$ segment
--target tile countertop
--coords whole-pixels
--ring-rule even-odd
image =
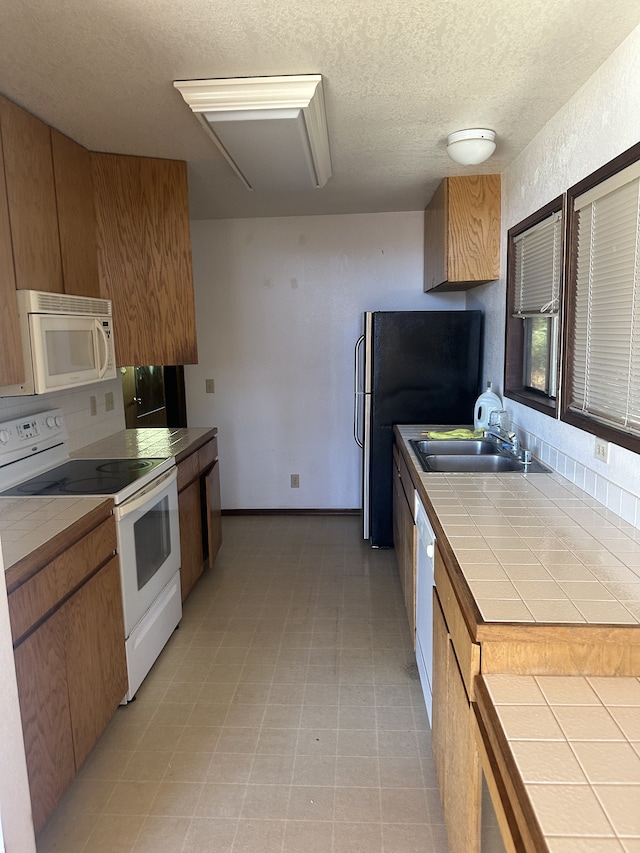
[[[0,498],[0,540],[4,562],[5,572],[21,560],[65,530],[104,502],[106,498],[80,497],[56,497],[17,498],[13,497]],[[208,428],[164,429],[157,428],[123,430],[110,437],[86,446],[71,454],[72,458],[136,458],[140,456],[176,457],[203,443],[208,434],[214,435],[218,431]]]
[[[423,437],[424,426],[396,426],[403,445],[431,502],[484,620],[492,622],[640,625],[640,531],[616,515],[557,473],[452,474],[425,473],[407,440]]]
[[[17,563],[95,509],[105,503],[105,498],[77,497],[2,497],[0,501],[0,537],[5,573]]]
[[[79,449],[70,455],[74,458],[108,458],[167,457],[172,456],[177,457],[189,450],[192,446],[201,444],[209,433],[212,437],[218,430],[214,428],[142,428],[123,430],[111,436]]]
[[[550,853],[567,853],[580,850],[586,853],[630,853],[640,851],[640,679],[621,677],[537,676],[487,675],[482,677],[513,764],[517,770],[517,786],[525,792]]]

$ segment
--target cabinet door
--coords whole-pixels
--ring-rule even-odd
[[[49,126],[0,96],[0,120],[16,282],[17,288],[59,292],[63,292],[63,284],[50,133]]]
[[[41,829],[75,774],[75,764],[68,696],[65,646],[67,642],[67,623],[65,608],[58,611],[14,650],[15,663],[35,832]]]
[[[182,601],[186,598],[203,571],[203,538],[200,479],[196,478],[178,496],[181,555],[181,561],[180,576]]]
[[[438,596],[434,587],[433,594],[433,653],[432,716],[432,752],[442,800],[444,806],[446,786],[445,771],[447,741],[448,691],[449,637],[447,627]]]
[[[96,229],[91,170],[91,156],[87,149],[52,128],[51,139],[64,287],[66,293],[100,298],[97,262]]]
[[[474,734],[474,726],[470,704],[458,666],[450,639],[448,645],[447,725],[444,773],[445,777],[444,810],[450,853],[478,853],[480,833],[480,774],[479,759]]]
[[[127,691],[128,684],[124,641],[125,637],[118,558],[114,557],[69,600],[63,609],[67,611],[68,630],[67,677],[76,767],[79,768],[112,716]]]
[[[100,285],[102,294],[113,301],[116,359],[119,366],[196,363],[197,353],[188,206],[186,165],[182,162],[105,154],[92,154],[92,170],[94,184]]]
[[[0,314],[0,334],[1,348],[0,369],[0,386],[19,384],[25,380],[21,346],[18,331],[18,312],[15,291],[15,276],[5,177],[3,162],[2,138],[0,134],[0,304],[4,307]]]
[[[217,461],[203,476],[205,499],[204,504],[206,511],[207,545],[209,567],[212,568],[221,545],[222,539],[219,463]]]
[[[447,256],[448,252],[447,235],[447,212],[448,208],[447,199],[447,181],[443,180],[437,189],[425,211],[425,221],[424,250],[425,254],[424,271],[424,291],[426,292],[448,280]]]

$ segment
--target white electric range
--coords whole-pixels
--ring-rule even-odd
[[[129,688],[124,702],[132,699],[181,618],[180,559],[177,484],[177,475],[174,458],[98,459],[71,459],[67,448],[68,435],[62,411],[55,409],[0,423],[0,497],[68,496],[111,497],[114,501],[123,604]]]

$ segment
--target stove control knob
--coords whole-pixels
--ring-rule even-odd
[[[53,416],[48,416],[46,419],[46,424],[49,429],[53,429],[55,425],[55,420]]]
[[[62,416],[56,416],[55,419],[55,425],[59,428],[63,426],[63,420]]]
[[[1,431],[0,429],[0,444],[7,444],[7,441],[8,443],[10,437],[9,433],[6,429],[2,429]]]

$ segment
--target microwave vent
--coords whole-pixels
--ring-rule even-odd
[[[37,313],[92,316],[112,316],[111,300],[42,291],[19,290],[18,295],[20,309],[26,313]]]

